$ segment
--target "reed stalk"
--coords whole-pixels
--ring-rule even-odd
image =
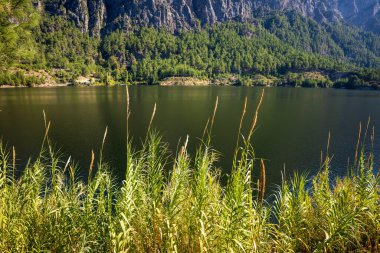
[[[359,124],[358,134],[356,147],[355,151],[354,164],[355,166],[357,163],[359,146],[361,137],[362,128],[361,121]]]
[[[260,201],[261,205],[263,204],[264,200],[266,184],[266,175],[265,164],[263,159],[260,159],[260,183],[261,181],[260,188]]]
[[[12,177],[13,181],[15,178],[16,162],[16,153],[15,148],[16,147],[12,146]]]
[[[255,129],[257,123],[259,112],[259,110],[261,106],[264,96],[264,94],[265,90],[263,88],[262,91],[257,108],[256,109],[254,116],[249,133],[248,134],[247,141],[249,142],[251,139],[253,133]]]
[[[91,180],[93,168],[95,160],[95,155],[93,150],[91,150],[91,158],[89,170],[88,177],[88,181],[90,181]]]
[[[148,129],[147,133],[148,132],[149,134],[152,124],[152,123],[154,119],[156,112],[156,104],[155,102],[153,109],[153,110],[149,124]]]

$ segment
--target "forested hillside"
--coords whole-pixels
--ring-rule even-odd
[[[0,0],[0,69],[0,84],[29,85],[44,83],[46,76],[52,77],[53,82],[77,84],[79,77],[86,77],[92,83],[112,84],[117,83],[142,83],[155,84],[166,78],[176,76],[214,80],[233,77],[234,84],[255,85],[279,85],[335,87],[378,87],[380,78],[380,37],[373,33],[339,23],[319,23],[303,16],[295,11],[272,11],[243,22],[239,21],[216,22],[191,29],[172,30],[164,27],[154,27],[132,25],[124,28],[115,26],[113,30],[108,27],[98,34],[84,30],[66,14],[63,5],[56,13],[52,12],[53,1],[44,1],[50,3],[48,13],[41,2],[34,3],[29,0]]]

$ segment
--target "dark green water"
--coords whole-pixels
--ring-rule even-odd
[[[287,173],[297,170],[313,174],[319,169],[321,149],[325,151],[329,130],[331,134],[330,154],[334,154],[332,169],[336,175],[344,175],[347,170],[347,160],[354,155],[359,122],[367,123],[369,115],[376,130],[380,128],[380,92],[372,91],[356,91],[325,89],[267,88],[253,141],[257,156],[267,160],[267,178],[272,185],[280,183],[281,175],[285,163]],[[39,151],[44,132],[43,109],[52,123],[50,135],[63,154],[72,156],[84,169],[85,176],[90,160],[91,149],[99,150],[105,128],[109,128],[105,151],[106,158],[112,166],[115,175],[122,179],[124,173],[126,128],[125,119],[125,87],[70,88],[0,89],[0,135],[8,146],[15,146],[20,170],[30,155],[35,156]],[[248,96],[248,107],[244,130],[247,133],[262,88],[226,87],[130,87],[131,109],[130,131],[137,146],[146,134],[154,103],[158,103],[154,126],[164,135],[164,139],[175,153],[179,140],[184,141],[186,134],[190,136],[189,146],[192,153],[199,142],[197,138],[201,136],[207,119],[212,113],[216,97],[220,97],[214,128],[213,147],[221,153],[219,166],[228,174],[232,154],[235,146],[239,121],[245,96]],[[380,152],[379,135],[375,133],[375,154]]]

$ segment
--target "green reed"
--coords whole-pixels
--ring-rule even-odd
[[[373,170],[373,154],[368,155],[358,146],[357,157],[347,176],[333,179],[329,171],[331,158],[328,153],[324,159],[319,173],[313,177],[297,174],[283,181],[274,194],[274,200],[269,203],[265,200],[265,162],[256,158],[251,142],[252,135],[255,128],[262,95],[247,137],[240,135],[227,185],[220,184],[221,171],[215,166],[219,154],[210,146],[212,126],[214,122],[217,104],[194,157],[187,152],[188,138],[182,143],[175,155],[171,155],[160,135],[151,129],[155,108],[149,126],[149,131],[140,150],[133,150],[131,140],[127,139],[127,165],[121,186],[114,183],[109,168],[102,155],[107,129],[104,136],[99,158],[92,153],[87,183],[79,179],[77,166],[71,159],[65,160],[52,147],[48,133],[51,124],[45,120],[46,131],[40,155],[26,165],[20,177],[14,177],[16,151],[0,144],[0,252],[7,252],[375,252],[379,251],[380,235],[380,178]],[[253,167],[258,167],[259,181],[253,182],[252,173],[256,173]],[[245,101],[241,122],[244,118],[246,105]]]

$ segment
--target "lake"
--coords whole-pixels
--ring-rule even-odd
[[[370,116],[372,126],[380,130],[380,92],[324,89],[278,88],[265,88],[265,95],[259,117],[257,128],[253,136],[253,143],[257,157],[266,159],[267,177],[269,185],[280,184],[283,168],[289,174],[296,170],[313,175],[319,170],[321,149],[325,153],[329,131],[331,133],[330,154],[333,155],[332,170],[335,175],[344,175],[347,171],[348,158],[354,156],[359,122],[363,122],[363,129]],[[89,166],[92,148],[98,153],[102,140],[104,131],[108,125],[108,135],[104,151],[106,159],[119,180],[123,178],[125,161],[126,113],[125,87],[83,87],[79,88],[57,87],[58,88],[0,89],[0,135],[9,147],[16,146],[18,168],[21,169],[30,156],[35,157],[39,152],[44,132],[43,109],[52,123],[50,136],[65,158],[69,155],[84,169],[81,173],[85,176]],[[220,98],[213,131],[213,148],[220,152],[219,166],[225,174],[229,172],[244,100],[248,98],[247,116],[244,123],[243,132],[248,132],[262,88],[240,87],[183,87],[135,86],[130,88],[131,110],[130,131],[137,149],[146,134],[154,104],[157,103],[157,111],[152,125],[161,132],[174,154],[189,134],[189,147],[192,154],[199,141],[208,118],[212,113],[216,97]],[[374,154],[379,154],[380,149],[379,134],[375,133]]]

